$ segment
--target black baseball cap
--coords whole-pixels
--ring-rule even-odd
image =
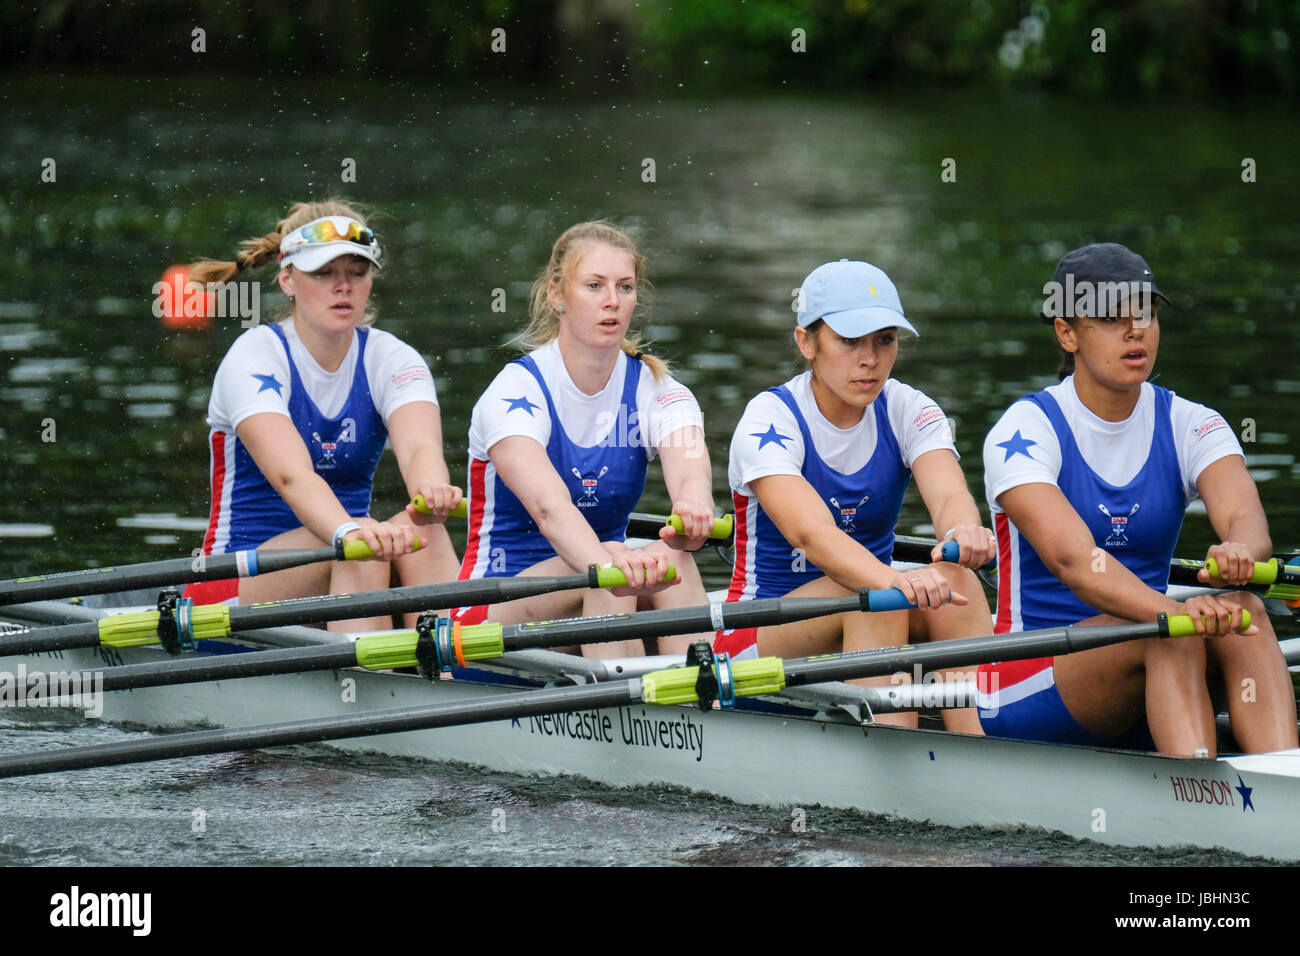
[[[1121,284],[1145,283],[1151,294],[1169,304],[1170,300],[1156,286],[1152,272],[1145,259],[1120,243],[1093,243],[1070,251],[1063,256],[1056,267],[1052,280],[1059,289],[1077,289],[1086,284]],[[1045,304],[1041,317],[1044,323],[1051,324],[1056,317]]]

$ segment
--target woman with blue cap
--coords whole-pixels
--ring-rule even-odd
[[[973,571],[992,558],[992,533],[984,527],[959,466],[948,420],[937,404],[921,392],[891,378],[901,333],[918,334],[904,315],[896,287],[882,270],[865,262],[842,260],[815,268],[800,287],[795,341],[809,369],[784,384],[761,393],[748,404],[731,441],[729,471],[736,517],[736,561],[728,601],[783,596],[838,597],[864,588],[898,588],[918,609],[909,612],[851,613],[786,625],[718,632],[714,649],[740,658],[771,655],[789,657],[905,644],[911,636],[935,640],[987,634],[992,626],[989,611]],[[936,529],[944,529],[931,556],[938,562],[942,543],[952,539],[961,547],[958,564],[940,563],[899,573],[891,565],[894,531],[906,489],[913,476]],[[944,716],[950,729],[975,729],[971,711],[950,711]],[[915,714],[884,717],[883,722],[915,725]]]
[[[243,272],[277,260],[279,286],[290,302],[290,313],[279,321],[250,328],[234,342],[218,369],[209,404],[212,506],[202,553],[215,554],[262,548],[309,548],[363,539],[379,560],[318,564],[267,575],[192,585],[186,595],[203,604],[221,600],[247,603],[309,595],[381,589],[390,585],[390,561],[404,585],[455,579],[457,560],[442,521],[462,496],[451,483],[442,450],[440,417],[432,375],[420,354],[391,334],[375,329],[369,291],[383,259],[378,239],[355,210],[339,202],[295,204],[273,232],[247,241],[232,262],[205,260],[192,267],[192,282],[230,282]],[[390,441],[410,497],[423,495],[435,514],[418,514],[410,507],[384,522],[369,517],[373,478],[386,442]],[[389,619],[334,621],[333,630],[360,630],[392,627]],[[424,547],[413,551],[417,530]]]
[[[1164,300],[1144,259],[1120,244],[1101,242],[1064,255],[1047,287],[1043,321],[1052,323],[1061,356],[1060,383],[1015,402],[989,433],[984,448],[986,491],[997,533],[1000,571],[996,629],[1000,633],[1064,625],[1154,621],[1162,614],[1189,614],[1198,636],[1134,641],[1062,656],[988,665],[980,669],[981,686],[980,719],[986,734],[1089,745],[1136,746],[1175,755],[1216,754],[1216,732],[1211,687],[1224,689],[1237,743],[1251,753],[1297,747],[1296,712],[1292,684],[1262,601],[1247,593],[1206,594],[1181,603],[1166,595],[1170,565],[1186,508],[1199,495],[1220,540],[1206,555],[1218,564],[1220,582],[1200,571],[1202,583],[1243,585],[1273,549],[1262,507],[1235,434],[1221,414],[1150,383],[1160,339],[1158,300]],[[1242,608],[1251,613],[1254,625],[1241,631]]]

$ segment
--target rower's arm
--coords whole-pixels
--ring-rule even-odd
[[[825,502],[802,476],[775,474],[751,480],[749,485],[764,511],[794,550],[791,561],[805,559],[820,568],[831,580],[852,591],[865,587],[876,589],[894,586],[895,572],[837,526]]]
[[[1197,489],[1206,506],[1210,522],[1221,540],[1247,543],[1257,560],[1264,560],[1272,555],[1273,547],[1264,511],[1256,486],[1241,457],[1234,455],[1219,460],[1204,468],[1197,480]]]
[[[252,415],[240,422],[236,430],[237,436],[273,488],[282,497],[305,527],[324,542],[329,543],[335,529],[351,518],[326,481],[315,471],[308,450],[290,419],[278,413],[266,412]]]
[[[1058,487],[1048,483],[1032,483],[1016,486],[1003,492],[997,500],[1022,537],[1030,543],[1047,568],[1083,602],[1101,612],[1134,621],[1154,620],[1159,613],[1176,613],[1181,605],[1148,587],[1115,557],[1097,546],[1087,526]]]
[[[421,494],[438,520],[444,520],[446,513],[459,503],[463,495],[460,488],[452,485],[442,446],[442,428],[438,406],[432,402],[420,401],[405,404],[393,411],[388,420],[387,426],[395,457],[406,486],[408,501]],[[427,522],[429,518],[408,505],[407,512],[417,523]]]
[[[658,581],[666,572],[668,564],[666,553],[662,551],[607,550],[573,501],[563,480],[557,473],[544,448],[536,439],[522,435],[512,435],[498,441],[487,451],[499,477],[518,499],[557,554],[577,573],[593,564],[602,565],[610,563],[624,571],[629,581]]]
[[[982,526],[979,510],[970,493],[956,458],[948,448],[936,448],[921,455],[912,463],[912,470],[918,489],[931,517],[937,539],[942,542],[949,529],[957,531],[954,535],[963,549],[961,564],[973,568],[981,568],[995,556],[988,531]],[[938,559],[937,553],[931,556]]]
[[[674,547],[693,551],[702,546],[710,534],[714,520],[714,504],[712,492],[712,472],[710,460],[702,429],[693,425],[671,433],[657,449],[663,469],[665,485],[669,495],[672,513],[681,516],[685,535],[678,536],[669,526],[660,531],[660,538]]]
[[[1197,479],[1197,491],[1205,503],[1210,521],[1222,544],[1212,547],[1207,556],[1216,558],[1226,580],[1240,584],[1249,581],[1255,561],[1268,559],[1272,554],[1273,547],[1263,507],[1256,487],[1241,456],[1232,455],[1219,459],[1204,468]]]

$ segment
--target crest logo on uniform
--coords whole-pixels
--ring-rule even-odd
[[[353,418],[345,418],[341,423],[340,434],[333,440],[322,439],[319,433],[314,431],[312,435],[313,440],[320,445],[321,455],[315,459],[315,466],[317,470],[329,470],[337,467],[338,463],[335,459],[335,454],[340,444],[345,442],[356,443],[356,424]]]
[[[1140,503],[1135,503],[1127,515],[1113,515],[1107,508],[1105,504],[1098,504],[1099,510],[1110,519],[1110,533],[1104,543],[1107,548],[1128,546],[1130,542],[1127,537],[1128,525],[1131,518],[1140,508]]]
[[[841,505],[834,496],[828,499],[834,513],[838,514],[842,530],[849,534],[857,530],[854,521],[857,511],[866,504],[870,496],[866,495],[856,505],[848,506]]]
[[[603,477],[609,470],[609,466],[602,466],[598,474],[593,477],[586,477],[575,467],[571,467],[571,472],[580,482],[582,489],[582,496],[575,503],[577,507],[582,508],[593,507],[598,504],[597,492],[599,479]]]

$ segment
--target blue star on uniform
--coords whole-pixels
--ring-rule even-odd
[[[1013,436],[1005,442],[997,443],[997,446],[1006,450],[1004,462],[1009,461],[1015,454],[1022,454],[1031,459],[1028,449],[1038,442],[1024,438],[1018,429]]]
[[[1248,807],[1254,813],[1255,811],[1251,795],[1254,788],[1246,786],[1238,773],[1239,786],[1234,788],[1241,796],[1243,801],[1243,814]]]
[[[785,448],[784,441],[792,440],[792,436],[786,436],[778,432],[773,422],[766,432],[758,433],[750,433],[752,437],[760,438],[758,449],[761,450],[767,443],[775,443],[784,450]]]
[[[531,417],[534,409],[540,407],[529,400],[526,395],[519,398],[503,398],[509,405],[507,413],[517,409],[525,410]]]
[[[267,375],[263,375],[252,373],[252,376],[262,384],[258,390],[258,394],[263,391],[272,390],[278,395],[282,395],[282,384],[275,378],[274,374]]]

